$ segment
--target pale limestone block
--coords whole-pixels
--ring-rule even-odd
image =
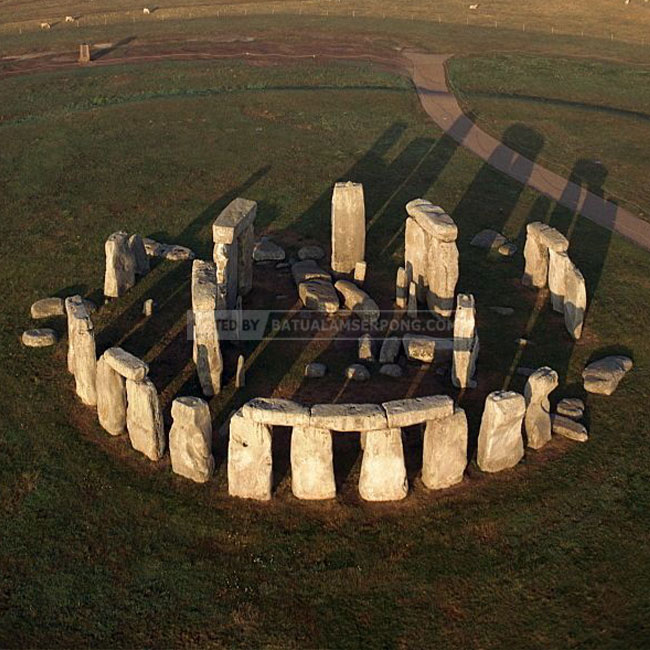
[[[452,414],[440,419],[427,421],[424,434],[423,449],[422,481],[428,489],[443,489],[454,485],[462,481],[467,462],[468,427],[464,409],[456,408]]]
[[[386,414],[383,408],[376,404],[320,404],[311,407],[310,426],[330,430],[344,432],[359,432],[386,428],[387,424]]]
[[[388,428],[401,428],[416,425],[428,421],[443,419],[453,414],[454,410],[454,404],[451,397],[444,395],[428,396],[395,400],[384,402],[382,406],[386,413]]]
[[[398,267],[396,275],[396,305],[398,309],[406,309],[407,305],[409,282],[407,273],[405,267]]]
[[[552,306],[553,310],[560,313],[564,313],[564,301],[566,293],[566,278],[570,268],[571,262],[566,252],[557,252],[553,250],[549,250],[548,284],[550,293]]]
[[[241,233],[253,225],[256,217],[257,203],[254,201],[239,197],[229,203],[218,216],[213,224],[213,241],[215,244],[219,243],[230,244],[234,243]]]
[[[417,318],[418,314],[418,287],[415,282],[410,282],[409,287],[407,307],[407,313],[408,317],[413,319]]]
[[[524,392],[526,403],[526,411],[524,420],[528,446],[534,449],[539,449],[551,440],[551,423],[549,395],[558,385],[559,381],[557,372],[546,366],[538,369],[528,377]]]
[[[359,494],[365,501],[396,501],[405,498],[408,492],[408,485],[401,434],[401,429],[397,428],[370,430],[365,433],[365,437],[359,483]]]
[[[129,244],[129,235],[125,232],[120,231],[111,234],[105,243],[105,266],[104,295],[113,299],[123,295],[135,285],[136,260]]]
[[[406,206],[406,210],[410,217],[414,218],[420,227],[429,235],[443,242],[451,242],[456,241],[458,233],[457,225],[442,207],[433,205],[430,201],[420,198],[410,201]]]
[[[548,267],[548,249],[545,243],[542,242],[541,236],[543,231],[549,229],[549,226],[540,222],[527,223],[527,234],[524,249],[525,267],[522,279],[522,284],[536,288],[543,288],[547,285]]]
[[[223,291],[225,298],[225,309],[235,309],[238,292],[238,239],[231,243],[215,243],[213,251],[213,258],[216,268],[217,285],[223,285]]]
[[[454,323],[453,356],[451,379],[454,386],[462,388],[473,388],[477,385],[473,378],[474,376],[479,347],[479,340],[476,328],[475,300],[472,294],[458,294],[457,299]]]
[[[368,332],[359,337],[358,342],[358,357],[360,360],[372,362],[375,360],[374,353],[374,341],[372,337]]]
[[[39,328],[37,329],[31,329],[24,331],[21,337],[22,344],[27,347],[48,347],[56,344],[58,339],[57,332],[50,328]]]
[[[150,272],[150,262],[141,236],[137,234],[132,234],[128,240],[128,246],[132,254],[135,266],[135,271],[136,275],[143,276]]]
[[[350,310],[361,319],[366,321],[373,322],[379,319],[380,313],[377,303],[364,291],[352,282],[345,280],[339,280],[334,285],[337,291],[343,296],[343,300],[346,308]]]
[[[366,278],[367,268],[367,263],[364,261],[355,263],[354,273],[353,276],[354,282],[361,286],[364,284]]]
[[[330,281],[315,279],[302,282],[298,285],[298,292],[300,299],[305,307],[310,310],[328,313],[336,313],[339,308],[339,298],[337,293]]]
[[[310,413],[309,408],[287,399],[281,398],[254,398],[242,406],[242,416],[255,422],[262,424],[277,426],[309,426],[310,422]]]
[[[573,263],[569,263],[565,278],[565,289],[564,310],[565,324],[568,331],[573,339],[577,340],[581,337],[587,304],[586,284],[583,275]]]
[[[127,412],[126,417],[127,429],[132,447],[154,461],[161,460],[166,445],[162,413],[156,388],[148,377],[140,381],[126,380],[127,404]]]
[[[243,355],[239,355],[238,357],[235,378],[235,384],[236,388],[241,388],[245,386],[245,359]]]
[[[294,496],[299,499],[311,500],[334,499],[336,494],[333,459],[332,434],[330,430],[298,426],[293,428],[291,439],[291,485]]]
[[[633,361],[628,357],[621,355],[613,355],[595,361],[586,366],[582,374],[584,384],[584,388],[588,393],[606,395],[611,395],[615,391],[623,377],[633,368]]]
[[[551,415],[553,433],[578,442],[588,442],[588,432],[585,426],[567,417],[559,415]]]
[[[332,196],[331,215],[331,241],[332,247],[331,266],[334,273],[353,273],[356,263],[365,261],[365,244],[366,230],[364,197],[363,186],[358,183],[347,182],[335,184]]]
[[[141,381],[146,377],[149,371],[149,365],[134,355],[118,347],[114,347],[107,349],[103,356],[106,363],[116,372],[123,377],[135,381]]]
[[[431,312],[446,318],[450,317],[453,312],[455,291],[459,275],[459,256],[456,242],[445,242],[431,237],[428,253],[428,267],[426,301]]]
[[[437,343],[438,339],[424,335],[407,333],[403,337],[402,341],[406,356],[410,360],[421,361],[427,363],[433,363],[435,356]]]
[[[92,406],[96,405],[97,400],[96,391],[96,351],[93,324],[83,299],[79,296],[74,296],[66,299],[65,306],[68,319],[68,333],[69,341],[68,364],[72,369],[75,378],[76,392],[84,404]]]
[[[181,397],[175,399],[172,404],[171,413],[173,420],[169,435],[169,446],[172,471],[177,474],[199,483],[207,482],[213,474],[215,463],[212,453],[212,427],[210,411],[207,403],[202,399],[195,397]]]
[[[65,308],[63,298],[51,297],[41,299],[33,303],[30,310],[31,316],[34,319],[40,319],[65,315]]]
[[[97,361],[96,376],[97,410],[99,423],[110,435],[120,435],[126,432],[126,411],[127,407],[125,379],[107,363],[106,353]]]
[[[405,223],[405,270],[409,282],[415,283],[417,292],[417,299],[421,301],[425,300],[428,283],[428,252],[431,238],[418,223],[414,219],[409,217]]]

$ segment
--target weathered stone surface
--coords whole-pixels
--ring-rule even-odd
[[[565,282],[564,313],[566,327],[571,336],[577,341],[581,336],[587,304],[586,285],[583,275],[573,263],[569,262],[566,269]]]
[[[409,217],[405,223],[405,269],[409,284],[412,282],[415,283],[417,291],[417,299],[421,301],[425,300],[428,283],[428,254],[430,237],[418,223],[414,219]]]
[[[454,386],[462,388],[472,388],[476,386],[474,379],[475,369],[479,348],[479,339],[475,322],[475,303],[474,296],[470,294],[458,294],[454,321],[453,358],[451,379]]]
[[[81,296],[66,297],[65,303],[68,325],[68,367],[75,377],[76,392],[84,404],[96,406],[96,351],[93,324]]]
[[[144,237],[142,239],[145,250],[148,256],[153,257],[162,257],[163,250],[166,245],[156,241],[150,238]]]
[[[293,264],[291,267],[291,271],[296,285],[299,285],[304,282],[310,280],[323,280],[331,283],[331,275],[318,266],[318,264],[313,260],[309,259]]]
[[[168,261],[184,261],[193,260],[195,257],[195,253],[189,248],[179,245],[175,245],[161,244],[160,255],[162,258]]]
[[[233,244],[241,233],[247,228],[252,226],[255,220],[257,208],[257,202],[239,197],[229,203],[214,221],[212,231],[214,243]]]
[[[571,266],[571,262],[566,252],[556,252],[550,249],[549,252],[548,283],[551,298],[551,302],[553,310],[560,313],[564,313],[564,300],[566,292],[566,278]]]
[[[525,267],[522,279],[522,285],[538,288],[542,288],[546,286],[548,273],[548,249],[541,239],[541,233],[550,227],[540,222],[527,223],[527,232],[526,241],[524,249]]]
[[[410,217],[414,218],[420,227],[430,236],[443,242],[451,242],[456,240],[458,232],[457,226],[451,217],[447,214],[443,208],[434,205],[428,200],[419,198],[413,200],[406,204],[406,210]]]
[[[551,424],[549,395],[558,385],[559,380],[557,372],[546,366],[538,369],[530,375],[526,383],[524,393],[526,402],[525,425],[528,446],[534,449],[539,449],[551,440]]]
[[[572,419],[577,420],[583,417],[585,408],[584,402],[578,398],[564,398],[558,402],[556,410],[559,415],[571,418]]]
[[[352,364],[346,368],[345,373],[345,377],[350,380],[357,381],[367,381],[370,377],[370,373],[364,365],[360,364]]]
[[[65,310],[63,298],[53,297],[40,299],[32,304],[30,312],[33,319],[40,319],[65,315]]]
[[[21,338],[22,344],[28,347],[48,347],[56,344],[58,339],[57,333],[53,330],[49,328],[42,328],[38,329],[32,329],[24,331]]]
[[[400,500],[406,497],[408,492],[408,485],[401,436],[401,431],[398,427],[389,429],[373,430],[366,431],[365,437],[359,483],[359,494],[365,501],[393,501]]]
[[[128,240],[128,245],[131,251],[135,265],[135,273],[140,276],[146,275],[150,270],[150,262],[141,236],[137,234],[132,234]]]
[[[380,350],[379,361],[382,364],[393,364],[397,358],[401,347],[401,338],[393,336],[384,339]]]
[[[452,414],[444,418],[427,421],[424,434],[423,449],[422,481],[428,489],[443,489],[454,485],[462,481],[467,462],[468,425],[464,409],[456,408]]]
[[[369,333],[365,333],[359,337],[358,342],[358,357],[360,360],[372,362],[375,360],[374,353],[375,344],[373,338]]]
[[[129,245],[129,238],[126,232],[119,231],[111,234],[105,243],[105,268],[104,293],[106,297],[116,298],[123,295],[135,285],[135,279],[136,263],[133,252]]]
[[[429,308],[432,312],[444,317],[450,317],[453,311],[455,290],[459,275],[458,261],[459,257],[458,250],[455,242],[445,242],[431,237],[428,253],[427,279],[428,289],[426,293],[426,301]]]
[[[615,391],[623,377],[632,369],[633,363],[630,358],[622,355],[613,355],[601,359],[591,363],[586,366],[582,373],[585,390],[590,393],[605,395],[610,395]]]
[[[215,462],[212,453],[212,427],[210,411],[207,403],[202,399],[195,397],[181,397],[175,399],[172,404],[171,413],[173,420],[169,435],[169,445],[171,464],[173,472],[196,482],[201,483],[207,482],[214,472]]]
[[[156,388],[148,377],[140,381],[126,380],[127,406],[126,420],[127,428],[132,447],[154,461],[160,460],[163,455],[166,443],[165,438],[162,413]]]
[[[329,280],[308,280],[298,285],[298,290],[299,296],[306,309],[328,313],[336,313],[340,306],[338,294]]]
[[[258,262],[273,261],[283,261],[285,258],[285,253],[284,249],[275,243],[268,237],[262,237],[262,239],[255,244],[252,253],[254,261]]]
[[[319,500],[336,498],[336,490],[333,461],[332,432],[326,429],[296,426],[292,430],[290,455],[291,465],[291,484],[292,492],[296,498],[308,500]]]
[[[309,426],[310,422],[310,413],[308,408],[290,400],[281,398],[254,398],[242,406],[242,415],[246,418],[261,424],[280,426]]]
[[[325,257],[325,252],[320,246],[316,245],[308,245],[300,248],[297,253],[300,260],[320,260]]]
[[[558,253],[567,251],[569,247],[569,241],[565,236],[553,227],[548,226],[539,231],[540,240],[549,250]]]
[[[242,498],[260,500],[270,500],[272,484],[272,438],[270,426],[245,418],[241,409],[233,415],[230,421],[230,436],[228,450],[228,487],[229,495]]]
[[[490,393],[487,397],[479,431],[477,460],[479,468],[486,472],[497,472],[514,466],[523,458],[524,450],[522,432],[522,425],[526,407],[525,398],[521,395],[511,391],[498,391]]]
[[[251,225],[242,230],[238,239],[238,297],[246,296],[252,290],[253,284],[253,261],[252,257],[255,243],[254,227]]]
[[[427,363],[432,363],[434,359],[436,350],[436,343],[437,339],[424,335],[408,333],[404,335],[402,340],[406,356],[410,360],[415,360]]]
[[[325,364],[316,362],[312,362],[305,366],[305,377],[310,378],[321,378],[325,376],[327,371],[327,368]]]
[[[132,354],[118,347],[115,347],[107,349],[103,356],[106,363],[116,372],[123,377],[135,381],[141,381],[146,377],[149,371],[148,364]]]
[[[389,428],[413,426],[431,420],[443,419],[452,415],[454,410],[454,404],[451,397],[444,395],[436,395],[413,398],[409,398],[384,402],[382,406],[385,412]]]
[[[408,317],[413,319],[417,318],[418,314],[418,288],[415,282],[411,282],[409,285],[408,299],[407,306],[407,313]]]
[[[379,370],[379,373],[385,376],[394,378],[398,378],[402,377],[403,373],[402,367],[397,364],[393,363],[389,363],[381,366]]]
[[[97,362],[96,375],[97,411],[99,423],[110,435],[122,435],[126,430],[126,415],[127,405],[125,379],[110,366],[104,353]]]
[[[235,309],[239,283],[238,276],[238,239],[231,243],[215,243],[213,251],[213,260],[216,267],[217,297],[217,305],[218,309]]]
[[[361,286],[364,284],[366,276],[367,270],[367,264],[364,260],[364,262],[357,262],[355,265],[353,277],[355,283]]]
[[[507,238],[497,231],[490,229],[485,229],[475,235],[470,242],[471,246],[487,249],[499,249],[502,245],[507,243]]]
[[[407,306],[409,281],[407,273],[405,268],[399,267],[396,274],[396,305],[398,309],[405,309]]]
[[[358,183],[348,182],[344,183],[336,183],[333,190],[331,210],[331,240],[332,246],[331,267],[335,273],[352,273],[357,262],[364,262],[365,252],[365,238],[366,234],[365,211],[363,186]]]
[[[503,257],[513,257],[518,249],[517,245],[511,242],[506,242],[498,247],[497,252]]]
[[[311,407],[311,413],[310,426],[329,430],[344,432],[358,432],[386,428],[386,414],[383,408],[376,404],[320,404]]]
[[[345,307],[350,310],[361,319],[365,321],[373,322],[379,319],[380,312],[376,302],[364,291],[352,282],[345,280],[340,280],[335,283],[336,290],[340,292],[343,297]]]
[[[243,355],[238,356],[236,371],[235,376],[235,384],[236,388],[241,388],[245,386],[245,359]]]
[[[560,415],[552,415],[552,432],[572,440],[580,442],[588,442],[588,433],[586,428],[582,424],[571,419]]]

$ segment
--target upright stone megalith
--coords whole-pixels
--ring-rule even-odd
[[[441,419],[427,420],[424,434],[423,453],[422,480],[425,486],[430,489],[441,489],[449,487],[462,481],[467,462],[468,427],[465,411],[459,408],[455,408],[454,413]]]
[[[119,231],[110,235],[105,244],[105,265],[104,296],[111,298],[116,298],[123,295],[135,285],[136,262],[133,250],[129,244],[129,235],[125,232]]]
[[[359,483],[359,491],[362,498],[367,501],[393,501],[400,500],[406,497],[408,492],[408,484],[400,428],[390,428],[379,430],[373,430],[365,432],[365,437]]]
[[[272,435],[270,426],[245,417],[241,409],[232,416],[230,423],[230,435],[228,451],[228,491],[231,496],[257,500],[270,500],[272,484]]]
[[[135,265],[135,273],[141,277],[150,272],[150,262],[144,244],[142,237],[138,234],[132,234],[128,240],[128,245],[132,253]]]
[[[145,376],[143,380],[138,381],[126,379],[127,405],[127,412],[126,416],[127,428],[132,447],[146,456],[153,461],[158,461],[163,455],[166,443],[165,438],[162,413],[156,388],[149,378]]]
[[[571,261],[567,266],[565,280],[564,312],[565,324],[568,331],[573,339],[577,340],[581,337],[587,304],[586,284],[583,276],[579,269]]]
[[[96,383],[96,370],[97,362],[93,323],[88,312],[86,305],[80,295],[66,298],[65,304],[68,326],[68,368],[74,375],[77,394],[84,404],[93,406],[97,404]]]
[[[205,395],[210,396],[218,394],[221,389],[221,380],[223,365],[217,321],[217,293],[216,268],[213,263],[194,259],[192,269],[193,355],[202,389]]]
[[[562,253],[568,250],[569,243],[565,236],[555,229],[541,222],[527,223],[527,235],[524,249],[525,267],[522,281],[524,285],[536,288],[543,288],[547,286],[549,273],[549,252]]]
[[[209,480],[214,470],[215,462],[212,453],[212,430],[210,410],[207,403],[202,399],[195,397],[180,397],[173,401],[171,411],[173,422],[169,435],[170,458],[173,472],[199,483],[203,483]]]
[[[546,366],[538,369],[530,375],[526,383],[524,393],[526,402],[525,425],[528,446],[534,449],[539,449],[551,440],[551,433],[552,429],[550,411],[549,395],[558,385],[558,373]]]
[[[124,377],[114,370],[108,362],[105,354],[97,361],[96,375],[97,409],[99,423],[110,435],[120,435],[126,432],[126,410],[127,406],[125,381]]]
[[[522,426],[526,405],[524,397],[516,392],[508,391],[497,391],[491,393],[487,396],[479,432],[477,461],[480,469],[486,472],[497,472],[514,466],[522,459],[524,451],[522,432]]]
[[[333,271],[337,273],[353,273],[357,263],[365,261],[365,241],[366,233],[365,210],[363,186],[359,183],[347,182],[337,182],[334,187],[331,208],[331,241],[332,249],[331,266]]]
[[[479,347],[479,340],[476,328],[475,305],[474,295],[469,294],[458,294],[454,323],[453,356],[451,379],[454,386],[462,388],[475,387],[476,383],[473,379]]]
[[[294,496],[299,499],[310,500],[333,499],[336,495],[333,461],[332,434],[330,430],[306,426],[297,426],[292,429],[291,444],[291,485]]]

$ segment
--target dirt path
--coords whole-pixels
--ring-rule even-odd
[[[363,40],[354,44],[331,41],[318,44],[318,50],[312,42],[301,46],[245,39],[234,39],[228,43],[167,44],[108,48],[110,54],[93,61],[92,66],[101,66],[169,60],[204,60],[230,58],[240,58],[262,64],[284,59],[293,60],[361,60],[373,62],[386,67],[408,69],[424,110],[441,129],[460,144],[498,170],[590,220],[650,251],[650,224],[617,205],[600,197],[519,154],[477,127],[462,111],[454,95],[450,92],[447,84],[445,62],[452,56],[406,51],[401,53],[374,46],[372,42]],[[75,56],[69,53],[49,54],[39,57],[21,58],[0,60],[7,67],[0,71],[0,78],[30,73],[69,68],[77,65]]]

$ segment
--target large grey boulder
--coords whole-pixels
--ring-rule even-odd
[[[136,275],[143,276],[150,272],[150,262],[141,236],[137,234],[132,234],[128,240],[128,245],[131,251],[135,265],[135,271]]]
[[[292,492],[297,499],[316,500],[331,499],[336,496],[336,491],[333,460],[332,433],[326,429],[299,426],[293,428],[291,438],[291,482]]]
[[[610,395],[615,391],[623,377],[632,369],[633,363],[630,358],[622,355],[613,355],[598,360],[586,366],[582,373],[585,390],[590,393],[605,395]]]
[[[582,424],[571,419],[560,415],[552,415],[552,429],[553,433],[578,442],[588,442],[588,433],[586,428]]]
[[[22,344],[27,347],[46,347],[54,345],[57,343],[58,337],[57,333],[53,330],[49,328],[40,328],[38,329],[32,329],[24,331],[21,338]]]
[[[321,260],[325,256],[325,252],[320,246],[316,245],[308,245],[300,248],[297,253],[299,260]]]
[[[62,298],[54,297],[40,299],[31,305],[30,313],[33,319],[40,319],[65,315],[64,301]]]
[[[339,308],[339,298],[337,293],[330,281],[326,280],[313,279],[302,282],[298,285],[298,290],[299,296],[306,309],[327,313],[336,313]]]
[[[408,492],[408,484],[400,428],[372,430],[366,432],[359,481],[359,494],[365,501],[393,501],[400,500],[406,497]]]
[[[467,462],[468,429],[466,416],[463,409],[456,408],[452,414],[440,419],[427,420],[424,436],[423,451],[422,480],[425,486],[430,489],[443,489],[454,485],[462,481]]]
[[[343,297],[343,301],[346,308],[350,310],[362,320],[370,322],[374,322],[379,319],[380,313],[377,303],[364,291],[352,282],[345,280],[339,280],[334,285],[336,289]]]
[[[382,375],[387,376],[393,378],[399,378],[403,376],[403,371],[400,365],[393,363],[388,363],[390,364],[385,364],[380,367],[379,372]]]
[[[364,196],[363,187],[360,183],[346,182],[340,182],[335,184],[332,196],[331,213],[331,244],[332,248],[331,267],[335,273],[353,273],[356,263],[364,261],[366,229]]]
[[[538,369],[528,377],[524,393],[526,402],[525,429],[527,436],[527,445],[534,449],[539,449],[551,440],[551,423],[549,395],[558,385],[559,381],[557,372],[546,366]]]
[[[476,327],[475,301],[473,294],[458,294],[454,323],[453,356],[451,378],[454,386],[462,388],[472,388],[476,386],[474,378],[479,347],[479,339]]]
[[[162,413],[156,388],[148,377],[140,381],[126,380],[127,404],[126,420],[129,437],[132,447],[154,461],[160,460],[163,456],[166,444]]]

